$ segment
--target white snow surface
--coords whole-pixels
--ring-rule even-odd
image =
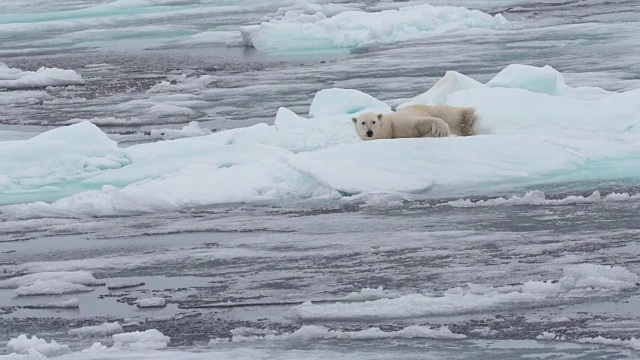
[[[10,68],[5,64],[0,62],[0,88],[14,89],[35,88],[39,88],[51,86],[81,85],[85,83],[84,79],[75,71],[55,68],[42,67],[35,71],[25,71],[15,68]]]
[[[418,39],[437,34],[470,28],[497,29],[508,27],[508,21],[500,15],[492,16],[477,10],[470,10],[464,7],[436,6],[422,4],[394,9],[371,12],[345,9],[339,5],[331,7],[317,7],[315,12],[302,9],[287,11],[258,25],[244,26],[240,28],[245,43],[260,50],[296,51],[342,48],[354,48],[379,44],[386,44]]]
[[[69,330],[68,333],[72,335],[86,336],[105,335],[110,335],[124,332],[122,326],[117,322],[110,323],[106,322],[100,325],[86,326]]]
[[[52,130],[26,140],[0,141],[0,205],[0,218],[107,216],[162,211],[224,203],[311,199],[333,199],[359,194],[378,193],[395,194],[420,193],[440,196],[482,194],[494,187],[502,189],[560,181],[604,180],[634,177],[640,164],[637,160],[640,149],[640,89],[617,93],[586,87],[572,88],[565,84],[561,74],[549,67],[540,68],[518,65],[508,67],[486,85],[451,70],[427,91],[400,106],[416,103],[475,107],[479,116],[478,136],[418,139],[400,139],[363,142],[357,139],[350,118],[362,111],[388,111],[388,105],[359,91],[346,89],[325,89],[318,93],[311,105],[311,118],[305,118],[284,107],[279,109],[273,125],[261,124],[194,137],[121,147],[88,121]],[[539,193],[530,193],[525,201],[544,201]],[[198,130],[192,125],[184,131]]]
[[[623,268],[589,264],[581,264],[564,267],[564,276],[556,282],[548,281],[528,281],[520,285],[493,287],[471,284],[465,287],[458,287],[450,289],[441,294],[410,294],[391,299],[382,299],[357,303],[344,303],[314,304],[307,302],[290,309],[287,316],[307,321],[330,321],[350,319],[373,320],[471,313],[527,305],[533,307],[576,301],[587,296],[609,296],[622,290],[635,288],[639,277]]]

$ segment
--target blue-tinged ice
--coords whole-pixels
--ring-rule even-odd
[[[640,89],[619,93],[588,87],[572,88],[564,83],[561,74],[549,67],[541,68],[520,65],[507,67],[485,85],[458,72],[449,72],[430,89],[401,106],[415,103],[475,107],[478,115],[477,136],[437,138],[360,141],[354,133],[351,117],[359,111],[390,111],[387,104],[357,90],[327,89],[320,91],[313,100],[310,118],[303,117],[284,107],[279,109],[273,125],[262,124],[212,133],[196,131],[198,136],[121,148],[91,123],[85,122],[53,130],[27,140],[0,142],[0,203],[13,205],[0,208],[5,215],[22,217],[43,216],[114,215],[203,206],[223,203],[337,198],[355,194],[380,193],[417,193],[433,196],[452,196],[489,194],[493,186],[502,190],[557,181],[597,180],[637,178],[640,170]],[[625,166],[613,171],[603,171],[607,165],[615,162],[623,158]],[[36,200],[40,202],[17,205]]]
[[[435,6],[424,4],[374,12],[357,11],[359,10],[328,12],[318,11],[312,14],[290,11],[260,24],[241,27],[243,38],[246,44],[261,50],[298,51],[339,48],[352,48],[420,39],[430,35],[472,28],[489,29],[498,29],[507,27],[509,22],[500,15],[492,16],[477,10],[470,10],[463,7]]]

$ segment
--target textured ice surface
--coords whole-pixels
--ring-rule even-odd
[[[164,298],[156,297],[150,297],[152,298],[147,298],[139,299],[135,301],[137,307],[142,308],[154,308],[163,307],[166,305],[166,301]]]
[[[605,196],[600,195],[600,192],[596,190],[589,196],[570,196],[559,199],[548,199],[545,195],[543,191],[529,191],[521,197],[516,195],[509,198],[499,198],[484,200],[472,201],[468,199],[463,199],[450,201],[437,206],[442,206],[446,205],[454,207],[474,207],[491,206],[514,205],[527,206],[525,205],[548,206],[558,206],[576,204],[582,204],[606,202],[627,201],[639,199],[640,195],[632,195],[625,193],[612,193]]]
[[[470,284],[466,287],[452,288],[439,295],[410,294],[391,299],[382,299],[357,303],[314,304],[308,302],[290,309],[290,316],[308,321],[319,320],[336,320],[353,319],[366,320],[394,318],[409,318],[423,316],[453,315],[521,306],[535,307],[566,303],[588,296],[609,296],[625,289],[631,289],[635,287],[639,277],[623,268],[586,264],[565,267],[564,276],[557,281],[528,281],[521,285],[496,288]]]
[[[144,331],[140,332],[140,331],[118,334],[113,335],[114,344],[113,346],[117,348],[119,347],[134,350],[149,350],[166,348],[170,340],[170,338],[164,335],[159,331],[154,329]]]
[[[15,68],[11,68],[0,62],[0,88],[16,89],[29,88],[35,88],[51,86],[72,85],[81,85],[85,83],[84,79],[80,75],[74,71],[55,68],[50,68],[42,67],[35,71],[24,71]]]
[[[48,342],[44,339],[33,336],[29,338],[24,334],[10,340],[7,345],[7,349],[18,354],[28,354],[31,358],[35,359],[49,357],[53,357],[68,353],[71,351],[68,345],[62,345],[53,340]]]
[[[44,309],[75,309],[79,308],[80,303],[77,298],[70,298],[72,299],[61,301],[57,301],[40,304],[34,305],[30,305],[29,308]]]
[[[418,39],[431,35],[471,28],[496,29],[506,27],[509,22],[500,15],[492,16],[481,12],[460,7],[440,7],[425,4],[405,7],[396,10],[384,10],[376,12],[353,11],[342,11],[336,14],[321,12],[322,9],[312,14],[290,11],[279,17],[257,25],[245,26],[241,28],[244,41],[249,45],[261,50],[299,51],[332,48],[351,48],[381,44],[386,44]]]
[[[92,291],[93,289],[84,285],[65,282],[57,280],[37,280],[32,284],[25,286],[21,286],[14,290],[17,295],[24,296],[53,295],[71,294]]]
[[[0,288],[16,288],[22,286],[28,286],[33,284],[38,281],[48,281],[52,280],[89,286],[101,285],[102,283],[96,279],[90,271],[75,271],[69,272],[63,271],[57,272],[42,272],[25,275],[3,280],[0,280]]]
[[[2,153],[0,186],[4,191],[0,201],[6,204],[40,200],[27,205],[4,206],[2,212],[18,217],[98,215],[102,216],[178,209],[186,207],[248,201],[337,198],[346,195],[373,193],[430,193],[438,197],[450,192],[480,194],[491,189],[488,184],[517,186],[554,181],[633,178],[639,165],[633,160],[640,151],[638,132],[640,128],[640,91],[606,92],[587,87],[571,88],[564,83],[561,75],[552,69],[518,65],[508,67],[485,85],[458,73],[449,72],[428,91],[408,102],[476,107],[478,116],[478,136],[420,139],[401,139],[364,142],[357,140],[349,118],[360,110],[388,111],[388,105],[356,90],[330,89],[319,92],[311,105],[312,118],[304,118],[285,108],[279,109],[273,125],[260,124],[196,137],[121,148],[90,122],[85,122],[52,130],[27,140],[0,142]],[[626,159],[630,165],[613,169],[604,174],[598,164],[614,159]],[[198,130],[192,125],[180,131]]]
[[[68,331],[69,334],[74,335],[85,336],[108,335],[122,333],[123,329],[121,325],[117,322],[111,323],[104,323],[99,325],[87,326],[72,329]]]
[[[413,339],[417,338],[432,339],[465,339],[465,335],[453,333],[446,327],[437,328],[433,329],[425,326],[410,326],[397,331],[383,331],[379,328],[369,328],[365,330],[357,331],[339,331],[331,330],[323,326],[311,325],[301,327],[301,328],[291,333],[279,334],[259,329],[242,328],[232,330],[232,335],[231,341],[236,342],[266,340],[292,340],[307,341],[315,339],[333,339],[356,340],[395,339]]]

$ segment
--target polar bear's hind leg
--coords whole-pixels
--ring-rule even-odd
[[[474,108],[463,108],[461,112],[461,119],[460,128],[461,136],[468,136],[475,135],[474,126],[477,119]]]

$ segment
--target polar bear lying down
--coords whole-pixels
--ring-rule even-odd
[[[375,114],[370,112],[364,113],[352,118],[356,133],[363,140],[387,139],[421,137],[445,137],[451,134],[462,136],[474,135],[473,127],[476,120],[475,108],[440,106],[412,105],[390,114]]]

